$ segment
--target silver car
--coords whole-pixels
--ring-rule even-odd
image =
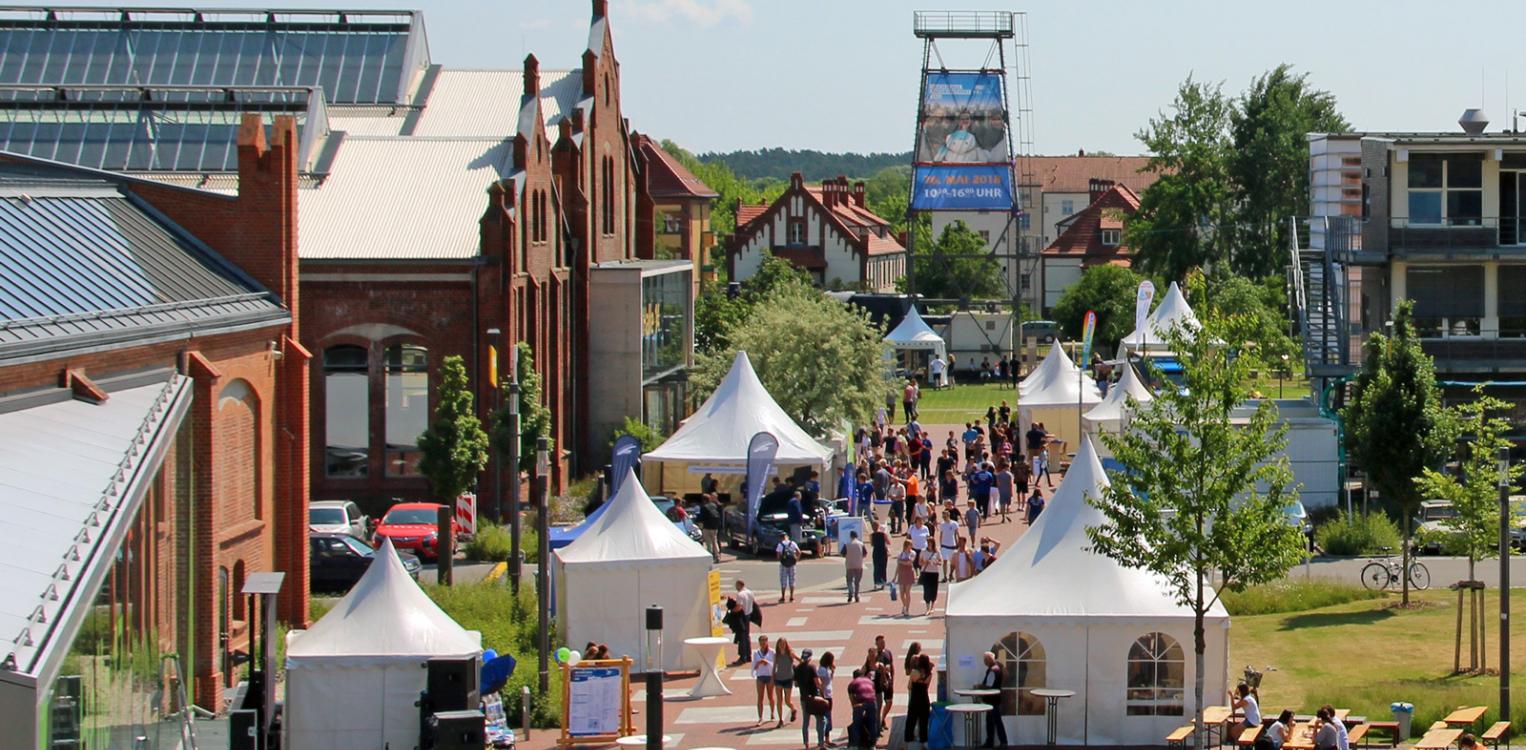
[[[347,534],[357,539],[365,540],[371,535],[371,521],[353,501],[332,500],[310,502],[309,515],[309,528],[311,532]]]

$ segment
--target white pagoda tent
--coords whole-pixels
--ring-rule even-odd
[[[1076,375],[1077,367],[1066,353],[1060,343],[1056,341],[1040,364],[1025,378],[1019,384],[1019,396],[1025,394],[1054,379],[1067,376],[1073,379]]]
[[[1020,389],[1018,403],[1018,417],[1021,431],[1026,433],[1032,423],[1041,422],[1052,437],[1064,441],[1066,451],[1073,451],[1079,444],[1081,435],[1080,416],[1082,412],[1101,402],[1101,392],[1090,375],[1071,363],[1057,344],[1025,383],[1033,383],[1026,391]],[[1053,463],[1053,468],[1058,469],[1058,463]]]
[[[697,491],[703,474],[710,473],[725,484],[739,484],[746,469],[747,449],[754,435],[764,431],[771,433],[779,442],[774,466],[781,474],[802,466],[817,468],[826,479],[833,451],[815,440],[779,407],[758,378],[745,352],[739,351],[729,372],[709,398],[659,447],[643,456],[643,475],[647,484],[664,493]]]
[[[465,630],[435,604],[406,572],[390,541],[383,541],[366,573],[336,606],[307,631],[294,631],[288,635],[286,657],[285,746],[297,748],[359,747],[412,747],[419,741],[420,719],[416,703],[427,685],[427,661],[434,658],[477,659],[482,653],[480,632]]]
[[[1153,400],[1153,395],[1143,384],[1132,365],[1124,361],[1121,366],[1124,370],[1117,383],[1110,388],[1101,402],[1083,415],[1084,424],[1089,435],[1121,432],[1126,427],[1133,410],[1129,405],[1129,398],[1141,405]],[[1105,447],[1099,449],[1106,453]]]
[[[1058,738],[1062,744],[1151,746],[1193,716],[1193,612],[1175,601],[1164,580],[1144,570],[1128,568],[1091,550],[1085,529],[1102,525],[1104,516],[1088,499],[1099,497],[1108,480],[1089,438],[1085,440],[1069,474],[1036,522],[990,567],[971,580],[951,585],[945,622],[947,635],[944,653],[960,655],[948,665],[950,685],[974,685],[985,672],[978,654],[995,651],[1019,682],[1002,704],[1012,745],[1041,745],[1045,739],[1044,701],[1025,692],[1037,688],[1073,690],[1076,695],[1059,703]],[[1228,686],[1227,654],[1229,617],[1217,604],[1206,619],[1205,701],[1221,702]]]
[[[1140,353],[1169,351],[1166,335],[1174,326],[1180,326],[1189,331],[1195,331],[1200,327],[1200,323],[1188,304],[1177,283],[1172,281],[1165,296],[1153,312],[1148,315],[1144,323],[1126,336],[1120,343],[1120,349]]]
[[[884,337],[883,341],[896,351],[928,352],[946,360],[946,343],[924,320],[913,303],[897,327]]]
[[[608,645],[613,656],[629,655],[640,664],[645,635],[643,611],[652,604],[664,609],[664,669],[678,669],[684,662],[684,639],[710,636],[712,616],[708,582],[712,559],[709,553],[685,534],[656,507],[632,471],[599,518],[572,543],[554,551],[558,618],[564,629],[562,640],[570,644],[599,643]]]

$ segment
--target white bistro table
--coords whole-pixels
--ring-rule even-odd
[[[1055,745],[1057,741],[1058,705],[1060,699],[1074,696],[1075,692],[1071,690],[1039,688],[1030,691],[1032,695],[1044,698],[1046,702],[1047,736],[1047,744]]]
[[[685,639],[684,644],[692,648],[699,656],[701,676],[689,693],[690,698],[697,699],[733,694],[725,684],[717,670],[716,665],[724,648],[733,643],[731,638],[712,636]]]
[[[965,703],[963,704],[952,704],[945,707],[946,712],[963,717],[965,747],[974,748],[980,744],[981,726],[984,713],[994,709],[991,705],[983,703]]]

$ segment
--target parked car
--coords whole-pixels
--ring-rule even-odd
[[[1450,501],[1439,499],[1429,499],[1421,501],[1419,517],[1416,519],[1415,528],[1417,535],[1424,535],[1424,540],[1418,550],[1425,554],[1439,554],[1441,550],[1441,543],[1438,537],[1451,531],[1449,520],[1456,516],[1456,509]]]
[[[722,535],[732,549],[745,547],[755,556],[765,552],[772,553],[788,531],[787,498],[777,498],[765,496],[761,502],[757,521],[749,534],[744,502],[738,502],[727,506],[723,515]],[[813,502],[807,501],[804,509],[807,519],[800,543],[802,555],[822,556],[824,532],[810,524],[818,511],[828,508],[828,503],[819,500]]]
[[[655,506],[671,521],[690,538],[695,541],[703,544],[703,534],[696,522],[696,509],[683,506],[684,513],[680,514],[676,512],[677,508],[681,507],[679,502],[670,497],[658,495],[651,498]]]
[[[345,533],[362,540],[371,538],[371,521],[354,502],[341,500],[311,501],[309,512],[309,528],[312,532],[335,533]]]
[[[398,503],[388,510],[376,528],[372,544],[379,547],[384,538],[389,538],[397,549],[412,551],[427,563],[438,559],[437,516],[441,503]],[[454,533],[459,537],[464,531],[460,524],[453,521]]]
[[[310,550],[310,589],[314,592],[327,592],[346,593],[362,577],[374,560],[375,548],[348,533],[315,532],[309,534]],[[399,555],[404,567],[412,578],[417,580],[422,566],[418,558],[411,553],[399,551]]]

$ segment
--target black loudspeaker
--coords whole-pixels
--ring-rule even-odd
[[[228,733],[230,750],[257,750],[261,747],[259,733],[259,714],[256,710],[234,710],[229,713],[229,728]]]
[[[464,659],[432,659],[428,661],[427,689],[428,705],[433,713],[475,710],[479,708],[480,700],[479,688],[480,668],[477,658]]]
[[[428,718],[428,732],[432,737],[434,750],[482,750],[486,743],[485,716],[481,710],[470,710],[468,711],[451,711],[437,712]]]

